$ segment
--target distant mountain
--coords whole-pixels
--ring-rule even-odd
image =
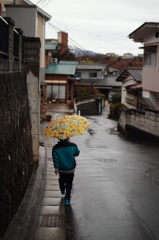
[[[86,50],[78,48],[75,48],[69,47],[70,51],[77,55],[77,56],[86,54],[93,55],[97,55],[97,53],[90,50]]]

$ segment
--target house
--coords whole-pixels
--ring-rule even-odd
[[[31,2],[27,0],[22,0],[16,1],[14,5],[12,1],[1,1],[3,11],[3,15],[7,19],[11,19],[11,26],[8,32],[12,29],[14,25],[15,30],[13,34],[8,37],[10,45],[14,37],[15,33],[19,36],[18,29],[20,29],[23,36],[22,40],[18,40],[16,47],[20,46],[23,47],[23,51],[19,54],[19,59],[24,58],[25,67],[26,81],[28,93],[29,105],[31,120],[32,129],[33,147],[33,161],[38,163],[39,159],[39,136],[40,112],[41,108],[40,103],[40,83],[43,83],[45,78],[45,23],[51,19],[51,16],[35,5]],[[11,45],[9,51],[10,59],[10,63],[15,58],[17,61],[17,55],[16,58],[12,55],[13,48]],[[15,44],[16,40],[12,43]],[[24,46],[21,44],[24,43]]]
[[[47,84],[47,100],[53,102],[59,101],[62,102],[66,102],[73,99],[74,85],[75,81],[79,82],[79,78],[76,78],[75,74],[76,72],[77,61],[72,61],[66,60],[60,61],[60,58],[68,52],[68,34],[64,32],[58,32],[58,34],[57,39],[46,39],[45,48],[45,84]]]
[[[129,108],[137,109],[139,110],[143,110],[147,105],[143,98],[142,97],[142,68],[132,68],[128,67],[117,77],[116,81],[122,83],[121,94],[121,102]]]
[[[25,0],[15,1],[15,4],[11,4],[14,2],[12,1],[7,1],[3,0],[5,1],[1,1],[3,12],[4,17],[9,17],[13,19],[15,23],[15,28],[19,28],[23,30],[23,35],[26,37],[39,37],[40,39],[41,44],[40,55],[40,82],[44,82],[45,68],[45,23],[51,19],[51,16],[44,11],[40,8],[32,3],[31,1],[27,0]]]
[[[133,54],[129,53],[124,53],[122,58],[125,59],[130,59],[134,58]]]
[[[120,71],[112,68],[108,68],[105,64],[77,64],[77,68],[76,73],[77,77],[81,78],[80,82],[80,86],[84,87],[85,86],[93,86],[97,89],[99,93],[105,94],[106,99],[108,99],[108,96],[110,92],[118,92],[120,91],[121,83],[115,81]],[[75,82],[75,85],[79,85],[79,83]]]
[[[68,33],[62,31],[57,33],[57,39],[46,39],[45,42],[45,67],[49,67],[47,66],[51,63],[58,63],[64,54],[65,55],[68,51]]]
[[[96,79],[103,79],[104,77],[104,76],[106,69],[106,64],[78,64],[77,67],[77,73],[76,71],[77,77],[79,77],[83,79],[90,79],[88,80],[92,81]]]
[[[108,53],[107,52],[106,57],[115,57],[118,56],[114,53]]]
[[[143,44],[143,47],[140,48],[143,49],[144,53],[143,63],[142,80],[142,96],[150,109],[159,109],[159,23],[157,22],[145,22],[145,23],[135,30],[130,34],[129,33],[129,38],[134,40],[135,42],[139,42]]]
[[[45,82],[47,85],[47,99],[50,101],[54,101],[67,102],[69,99],[74,97],[69,95],[73,95],[73,91],[72,91],[74,83],[74,78],[71,79],[71,75],[72,77],[75,75],[76,69],[76,63],[50,63],[48,67],[46,67],[45,74]]]
[[[49,43],[48,40],[45,44],[45,67],[48,67],[50,63],[57,63],[58,61],[58,59],[53,56],[54,51],[55,52],[57,47],[57,43],[55,42],[50,41]]]

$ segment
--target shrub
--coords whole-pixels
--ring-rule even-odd
[[[120,113],[122,108],[128,109],[126,105],[119,103],[114,103],[116,104],[111,104],[110,107],[110,112],[108,116],[110,118],[112,118],[118,120],[120,115]]]
[[[121,103],[121,93],[115,93],[117,94],[113,94],[112,97],[112,104],[119,103]]]

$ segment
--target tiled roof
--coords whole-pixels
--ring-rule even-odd
[[[109,76],[111,77],[108,76],[101,80],[102,79],[85,79],[87,80],[82,79],[80,82],[80,85],[90,85],[92,82],[93,86],[95,86],[96,88],[96,86],[100,87],[98,86],[103,87],[121,87],[122,83],[120,82],[116,82],[116,77],[114,76]],[[74,84],[78,85],[79,83],[77,82]]]
[[[106,64],[77,64],[77,70],[102,70],[106,68]]]
[[[45,73],[48,74],[54,74],[69,75],[74,75],[76,70],[76,64],[72,63],[52,63],[45,69]]]
[[[134,80],[141,82],[142,80],[142,68],[127,68],[117,77],[116,81],[118,82],[122,82],[126,77],[130,75],[132,76]]]

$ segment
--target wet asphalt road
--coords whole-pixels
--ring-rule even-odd
[[[110,131],[117,126],[117,122],[107,118],[109,105],[106,105],[101,116],[93,116],[87,117],[92,124],[90,129],[82,136],[78,136],[70,139],[77,144],[81,152],[79,157],[76,158],[77,166],[75,174],[73,195],[70,207],[66,207],[67,233],[67,239],[73,240],[143,240],[154,239],[159,240],[159,148],[154,145],[133,140],[129,140],[124,138],[115,131]]]

